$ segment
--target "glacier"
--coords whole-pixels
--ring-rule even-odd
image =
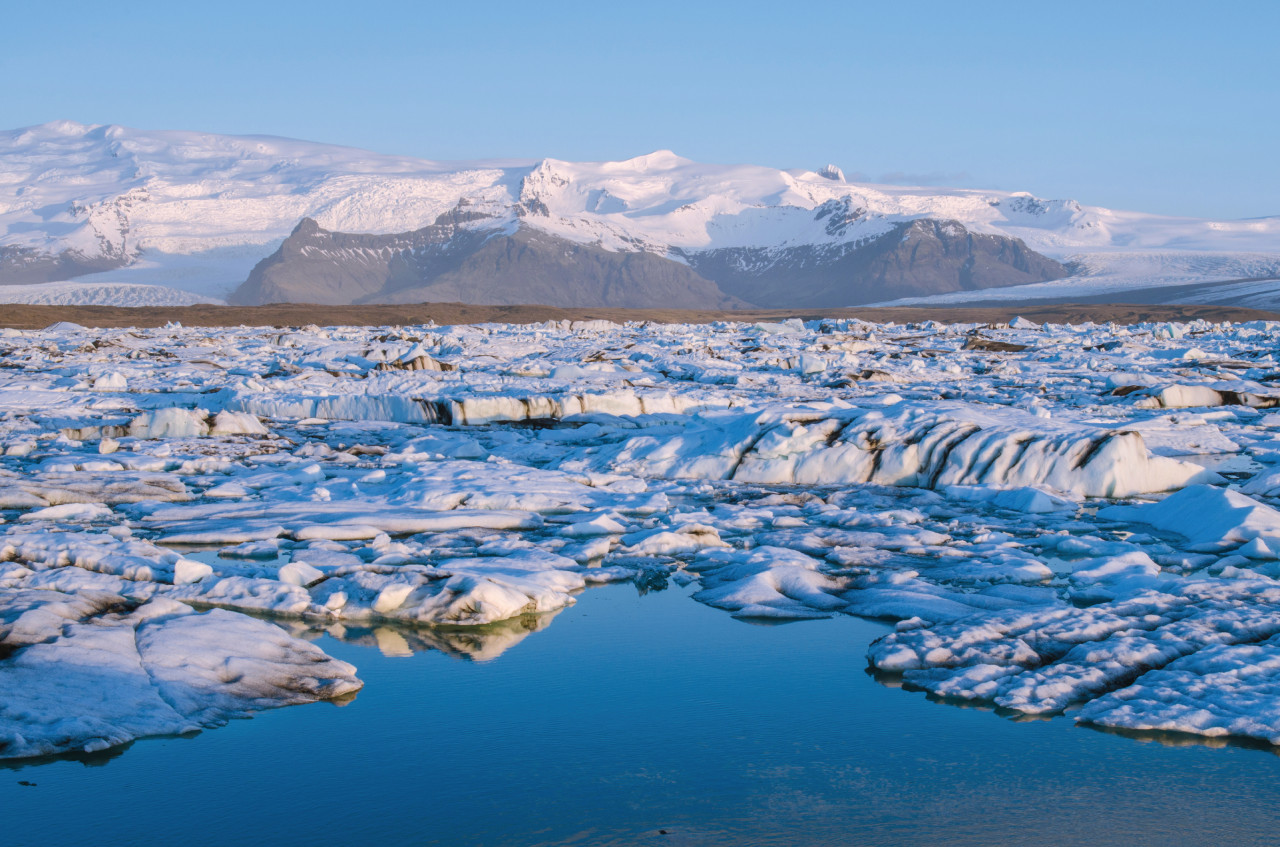
[[[1068,278],[980,292],[982,299],[1089,297],[1167,288],[1167,302],[1272,302],[1280,269],[1280,217],[1231,222],[1167,217],[1088,206],[1071,199],[1041,199],[1024,192],[860,184],[832,178],[838,171],[698,163],[663,150],[617,162],[571,162],[553,159],[436,162],[281,138],[135,129],[58,121],[0,133],[0,267],[7,282],[44,284],[4,285],[0,297],[7,302],[176,305],[223,300],[306,219],[336,233],[409,234],[449,217],[461,232],[487,237],[527,230],[577,249],[615,254],[647,253],[669,261],[673,272],[719,263],[749,278],[779,272],[784,280],[913,222],[929,220],[984,238],[1014,239],[1072,269]],[[928,302],[973,300],[977,291],[930,294]],[[1245,279],[1228,294],[1188,285]],[[917,292],[886,290],[870,299],[886,301]],[[303,301],[318,302],[324,292],[314,284]]]

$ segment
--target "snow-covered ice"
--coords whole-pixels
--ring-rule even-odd
[[[890,325],[835,321],[679,325],[558,322],[526,325],[90,330],[70,324],[0,334],[0,679],[0,757],[90,749],[213,725],[272,706],[344,697],[360,686],[354,671],[309,642],[317,631],[372,644],[391,656],[426,648],[483,661],[510,650],[597,584],[629,580],[647,589],[696,582],[695,599],[744,619],[799,620],[849,614],[895,620],[898,628],[868,649],[873,668],[937,695],[1101,725],[1280,741],[1280,412],[1274,410],[1278,324]]]
[[[360,689],[352,665],[329,658],[309,642],[290,636],[278,627],[250,617],[216,610],[197,614],[190,606],[164,598],[137,604],[110,593],[80,590],[74,596],[47,587],[42,590],[7,590],[0,594],[0,622],[5,659],[0,665],[4,696],[0,701],[0,757],[25,757],[76,750],[95,751],[148,735],[175,734],[217,725],[260,709],[343,696]]]

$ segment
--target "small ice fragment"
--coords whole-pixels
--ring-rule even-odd
[[[174,565],[174,585],[183,585],[198,582],[213,575],[213,570],[210,565],[191,559],[181,558]]]
[[[177,438],[207,435],[209,430],[203,411],[177,408],[165,408],[140,415],[130,423],[129,434],[135,437],[148,439],[159,438]]]
[[[797,370],[802,374],[809,374],[820,373],[826,370],[827,366],[826,360],[819,356],[805,354],[799,357]]]
[[[278,577],[280,581],[295,585],[306,587],[325,577],[324,573],[311,565],[301,561],[294,561],[280,567]]]
[[[387,586],[381,590],[372,607],[375,612],[385,614],[393,611],[399,608],[414,590],[415,585],[400,583],[396,583]]]
[[[111,508],[99,503],[69,503],[36,510],[23,515],[18,519],[22,521],[54,521],[87,522],[104,518],[111,515]]]
[[[1276,554],[1261,537],[1256,537],[1240,546],[1236,551],[1237,554],[1251,559],[1266,560],[1273,560],[1279,558]]]
[[[117,371],[102,375],[93,381],[93,389],[99,391],[110,391],[117,392],[126,390],[127,386],[127,381],[125,377]]]
[[[255,415],[244,412],[236,412],[224,410],[218,413],[214,420],[211,435],[265,435],[269,432]]]
[[[621,534],[625,531],[625,527],[615,519],[607,515],[599,515],[588,520],[572,523],[562,528],[559,534],[567,537],[582,538]]]

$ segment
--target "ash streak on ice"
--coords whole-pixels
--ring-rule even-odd
[[[941,695],[1116,727],[1244,736],[1280,743],[1280,511],[1280,418],[1275,324],[1072,326],[879,325],[834,321],[686,326],[592,322],[467,327],[91,330],[69,325],[0,335],[0,679],[0,757],[103,748],[139,737],[212,726],[266,707],[346,696],[360,686],[353,669],[305,641],[316,630],[370,643],[393,655],[431,648],[478,660],[493,658],[540,628],[592,584],[630,579],[645,587],[697,582],[696,599],[744,618],[807,619],[846,613],[897,620],[897,631],[870,646],[873,667]]]

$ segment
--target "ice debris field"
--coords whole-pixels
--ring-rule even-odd
[[[416,642],[482,661],[509,649],[601,582],[694,585],[696,600],[746,619],[808,619],[850,614],[897,622],[866,656],[874,671],[936,696],[1108,727],[1239,737],[1280,746],[1280,510],[1280,323],[1038,326],[1019,318],[1009,325],[871,324],[855,320],[694,325],[588,322],[475,326],[99,329],[69,325],[0,334],[0,759],[102,749],[141,737],[209,728],[268,707],[348,697],[361,686],[355,669],[312,644],[321,631],[405,652]]]

